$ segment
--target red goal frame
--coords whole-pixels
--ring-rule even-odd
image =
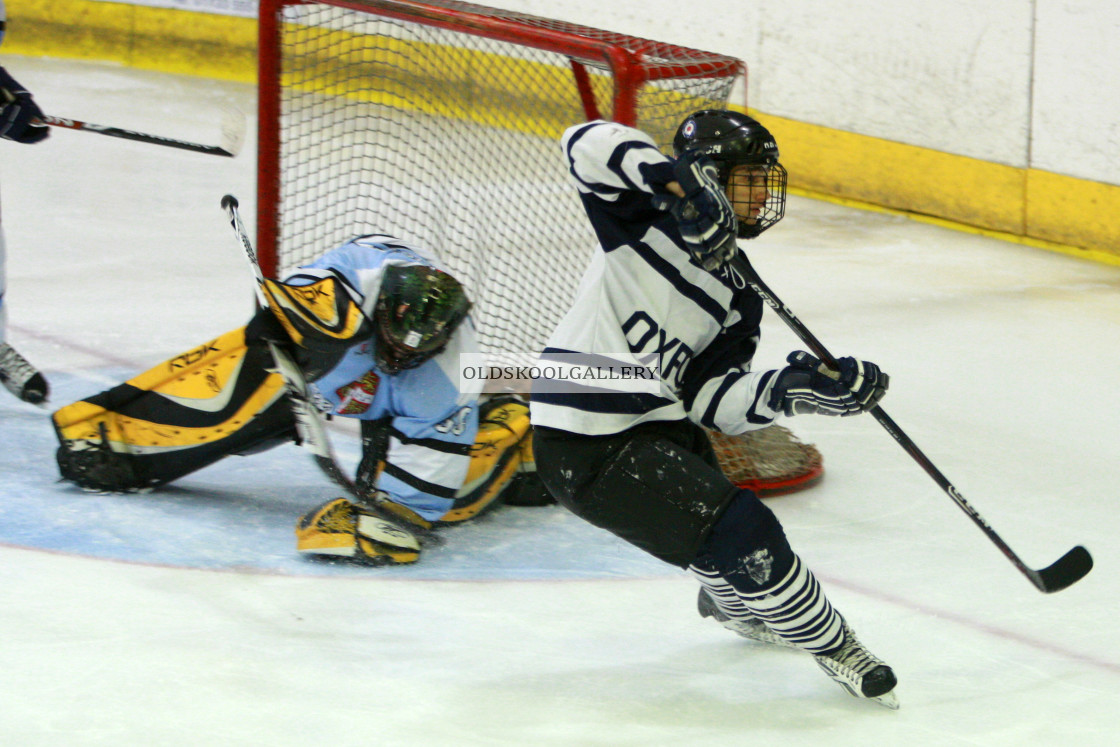
[[[305,0],[261,0],[259,6],[257,231],[257,243],[262,271],[269,277],[276,275],[281,168],[280,159],[280,123],[281,107],[280,24],[283,7],[313,4],[329,5],[361,12],[368,11],[391,18],[567,55],[587,120],[601,118],[589,86],[587,65],[610,70],[615,81],[612,120],[634,127],[638,92],[647,82],[673,78],[713,78],[743,76],[745,91],[746,63],[736,58],[525,14],[449,0],[322,0],[315,4]]]

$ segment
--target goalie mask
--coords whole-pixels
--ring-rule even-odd
[[[374,315],[376,345],[375,356],[379,367],[389,374],[416,367],[434,356],[445,347],[454,331],[467,315],[471,305],[460,283],[444,271],[420,265],[390,265],[384,272]]]
[[[739,238],[753,238],[779,221],[784,215],[786,199],[787,172],[779,162],[779,153],[775,140],[766,128],[750,116],[727,110],[702,110],[692,114],[680,125],[673,141],[674,152],[678,157],[687,153],[707,155],[718,167],[720,180],[736,212]]]

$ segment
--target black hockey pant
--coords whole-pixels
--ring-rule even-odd
[[[748,593],[769,587],[791,570],[795,559],[778,520],[752,491],[737,488],[723,476],[705,431],[688,420],[645,423],[618,434],[594,437],[535,425],[534,448],[539,476],[559,503],[592,524],[605,529],[666,562],[724,577],[738,591]]]

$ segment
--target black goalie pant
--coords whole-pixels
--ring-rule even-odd
[[[722,473],[704,430],[687,420],[644,423],[618,434],[590,436],[537,426],[534,445],[539,475],[557,501],[575,514],[673,565],[716,573],[742,591],[758,591],[789,572],[794,558],[778,520],[753,492],[735,487]]]

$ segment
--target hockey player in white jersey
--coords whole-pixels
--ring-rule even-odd
[[[36,404],[43,402],[48,397],[49,387],[43,375],[6,341],[7,300],[6,295],[6,247],[2,225],[0,221],[0,383],[22,400]],[[31,94],[0,65],[0,139],[29,144],[40,142],[49,136],[49,128],[37,120],[42,115]],[[2,44],[6,29],[6,12],[3,0],[0,0],[0,44]]]
[[[792,550],[776,517],[751,491],[736,488],[720,473],[702,426],[730,434],[761,428],[780,418],[806,413],[847,416],[870,410],[886,392],[889,378],[873,363],[843,357],[840,372],[826,371],[810,353],[793,352],[782,369],[753,371],[750,364],[758,343],[763,303],[728,263],[739,250],[735,238],[754,238],[784,217],[787,178],[773,136],[755,119],[729,110],[696,111],[681,124],[674,140],[675,160],[664,156],[644,132],[600,120],[570,128],[561,139],[569,169],[601,246],[583,277],[572,307],[549,339],[542,361],[577,355],[614,360],[655,355],[661,391],[623,391],[548,380],[535,381],[531,405],[538,474],[555,498],[571,511],[665,561],[690,570],[700,582],[699,611],[746,638],[807,650],[825,672],[853,695],[896,708],[894,671],[859,643],[850,625],[831,605],[812,573]]]
[[[346,557],[367,562],[409,563],[419,559],[420,537],[435,526],[470,519],[493,503],[528,463],[528,407],[514,400],[480,402],[481,382],[459,384],[459,355],[477,352],[465,289],[428,254],[386,235],[358,237],[278,281],[264,281],[271,302],[247,324],[113,388],[60,409],[52,416],[60,442],[58,458],[61,476],[89,489],[127,491],[162,485],[232,454],[251,454],[297,436],[281,378],[276,374],[266,340],[288,347],[310,382],[312,398],[323,413],[361,420],[363,450],[356,478],[361,498],[335,498],[308,512],[296,525],[297,550],[308,555]]]

